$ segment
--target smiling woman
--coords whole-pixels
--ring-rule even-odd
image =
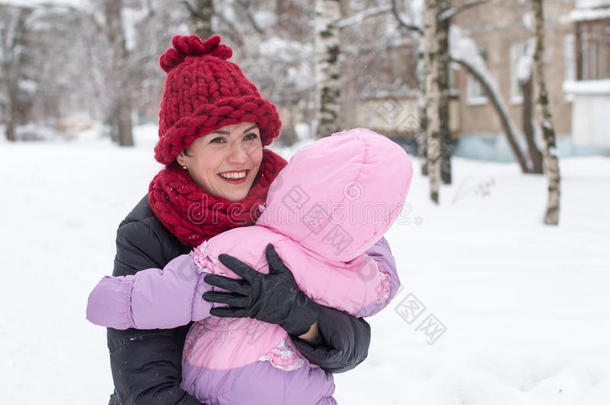
[[[257,175],[263,156],[263,150],[258,126],[250,121],[219,128],[202,137],[197,139],[186,149],[180,152],[176,159],[182,168],[188,171],[193,181],[210,194],[225,198],[232,202],[240,201],[246,197]]]

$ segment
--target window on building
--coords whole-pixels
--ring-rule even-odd
[[[530,46],[534,45],[529,41],[524,41],[519,43],[513,44],[510,48],[510,102],[516,104],[521,103],[523,98],[520,85],[519,84],[519,63],[522,57],[527,57],[530,50]]]
[[[466,90],[467,96],[467,105],[475,105],[486,104],[488,101],[483,87],[478,80],[477,80],[469,74],[467,76]],[[488,59],[487,50],[483,48],[479,48],[479,54],[487,65]]]
[[[590,21],[583,21],[576,23],[576,53],[577,59],[576,63],[577,77],[578,80],[595,80],[610,79],[610,18]]]
[[[393,82],[397,81],[405,85],[410,89],[417,89],[418,85],[417,78],[417,50],[414,45],[408,44],[391,49],[392,65],[392,78]]]

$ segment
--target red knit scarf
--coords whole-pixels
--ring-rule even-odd
[[[266,200],[268,190],[271,183],[280,171],[287,163],[283,158],[267,149],[263,149],[263,158],[259,170],[248,195],[241,201],[233,202],[221,197],[216,197],[207,193],[192,180],[187,171],[180,168],[175,165],[171,165],[160,171],[151,182],[149,188],[149,201],[151,209],[167,229],[179,239],[181,243],[193,247],[218,234],[235,227],[252,225],[261,214],[257,207]]]

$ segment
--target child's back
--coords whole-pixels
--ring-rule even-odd
[[[300,289],[317,303],[347,312],[358,317],[371,315],[382,309],[397,289],[398,283],[391,288],[389,273],[364,253],[390,226],[403,206],[412,176],[411,164],[405,152],[386,138],[363,129],[357,129],[321,140],[299,151],[271,185],[263,213],[255,226],[233,229],[217,236],[195,249],[193,254],[201,271],[239,278],[216,260],[221,253],[237,257],[261,273],[269,272],[264,252],[270,242],[291,271]],[[307,362],[294,347],[288,335],[281,327],[247,318],[219,318],[211,317],[194,324],[187,337],[183,362],[186,389],[190,383],[202,400],[212,401],[221,392],[235,400],[222,403],[248,403],[241,397],[244,390],[252,403],[315,404],[322,400],[332,402],[332,377]],[[247,385],[245,379],[254,383],[254,387],[236,389],[226,382],[231,381],[240,386]],[[276,378],[282,379],[282,396],[273,385]],[[265,396],[272,392],[279,398],[272,402]],[[279,400],[289,393],[297,395],[291,400]],[[307,395],[300,390],[308,386]],[[260,390],[265,397],[258,397]]]

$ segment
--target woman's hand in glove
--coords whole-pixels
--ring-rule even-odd
[[[214,274],[205,275],[204,281],[209,284],[217,286],[231,292],[205,292],[202,297],[207,301],[227,304],[227,307],[216,307],[209,312],[213,315],[220,317],[250,317],[266,322],[280,325],[291,335],[299,336],[307,332],[318,317],[319,306],[299,289],[290,270],[286,267],[271,244],[266,247],[266,256],[269,268],[269,274],[262,274],[234,257],[223,254],[219,255],[219,261],[243,279],[236,279]]]

